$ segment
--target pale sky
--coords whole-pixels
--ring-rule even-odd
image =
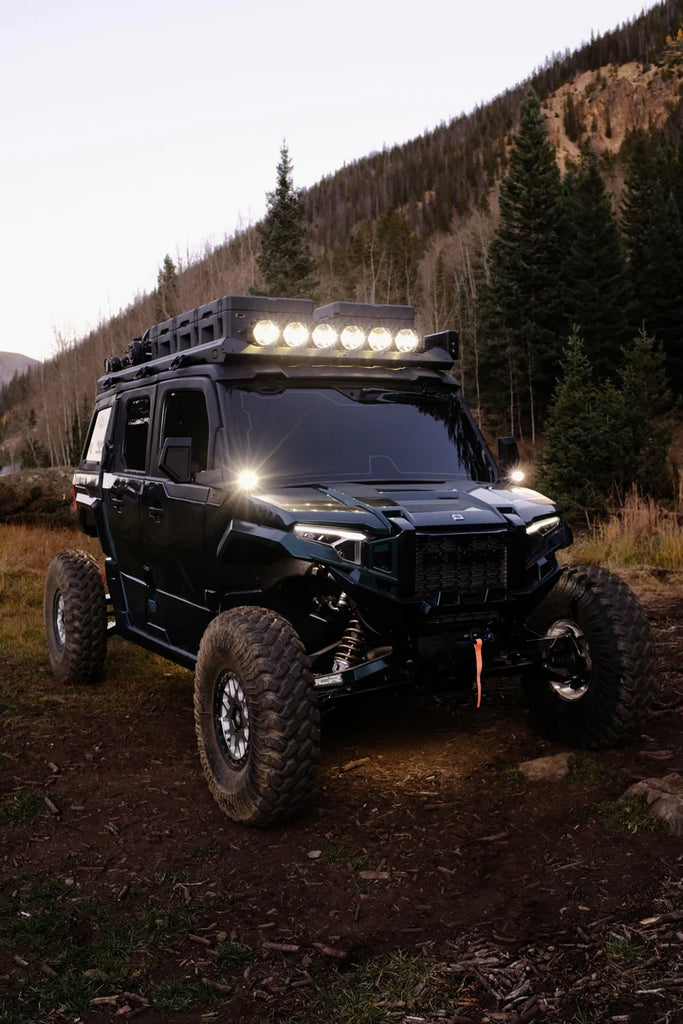
[[[551,53],[572,49],[655,5],[631,0],[487,0],[346,0],[342,3],[297,0],[0,0],[0,111],[2,190],[0,197],[1,349],[44,358],[54,353],[54,330],[76,337],[154,287],[164,254],[197,254],[265,213],[265,193],[273,188],[281,141],[287,139],[297,187],[306,187],[359,157],[414,137],[490,99],[528,77]]]

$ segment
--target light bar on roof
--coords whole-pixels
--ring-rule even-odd
[[[321,363],[406,365],[420,363],[435,369],[450,369],[458,354],[458,334],[454,331],[442,331],[420,339],[415,330],[413,308],[409,306],[339,302],[316,308],[310,299],[227,295],[155,325],[129,345],[123,357],[112,357],[105,362],[106,374],[125,373],[125,379],[141,374],[140,364],[148,364],[144,375],[154,372],[151,368],[175,370],[192,364],[222,362],[227,359],[251,357],[259,351],[296,364],[312,359]],[[101,379],[100,387],[112,387],[120,378],[112,376]]]
[[[275,317],[256,319],[250,330],[250,340],[262,348],[275,348],[284,342],[289,348],[303,351],[309,347],[322,351],[326,350],[353,353],[416,353],[420,348],[420,340],[414,328],[414,311],[412,307],[358,303],[336,302],[314,310],[310,325],[300,321],[281,322]]]

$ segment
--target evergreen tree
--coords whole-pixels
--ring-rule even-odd
[[[559,171],[537,95],[530,89],[521,105],[520,127],[511,147],[508,173],[500,184],[500,225],[489,249],[489,277],[482,299],[482,324],[488,341],[485,372],[489,403],[500,408],[500,398],[507,391],[509,399],[511,431],[526,421],[534,435],[538,414],[545,412],[559,366],[562,340],[566,330],[565,304],[563,204]]]
[[[157,287],[155,295],[155,315],[158,323],[176,316],[181,312],[180,305],[178,279],[175,265],[170,255],[166,254],[157,277]]]
[[[624,350],[618,380],[597,381],[579,333],[575,329],[569,341],[561,378],[556,388],[547,421],[545,446],[539,460],[541,488],[549,491],[571,511],[583,510],[585,514],[606,511],[611,499],[634,486],[647,493],[662,495],[671,489],[667,469],[667,452],[671,437],[671,425],[667,418],[671,401],[664,373],[664,357],[660,346],[643,332]]]
[[[539,460],[541,488],[551,494],[570,511],[593,512],[607,507],[609,493],[620,466],[615,464],[614,432],[616,420],[621,418],[620,403],[612,384],[607,395],[596,386],[593,368],[585,353],[580,334],[575,329],[569,340],[561,378],[556,386],[546,425],[545,445]]]
[[[589,148],[578,168],[571,169],[565,177],[564,184],[566,203],[568,238],[567,276],[567,310],[572,322],[578,326],[596,372],[602,378],[615,374],[622,348],[630,336],[629,317],[632,313],[627,267],[622,253],[620,236],[612,207],[599,171],[597,158],[593,150]]]
[[[675,154],[661,133],[638,132],[632,143],[623,208],[623,225],[633,291],[638,311],[638,321],[643,323],[647,332],[662,341],[666,358],[666,368],[672,387],[677,394],[683,393],[683,225],[677,199],[681,192],[679,181],[680,175]]]
[[[24,432],[23,444],[19,454],[19,458],[22,469],[50,466],[49,454],[36,435],[37,419],[35,411],[32,407],[28,415]]]
[[[356,228],[350,242],[348,256],[351,289],[360,301],[393,304],[411,304],[417,281],[417,250],[415,237],[404,217],[396,210],[392,208],[376,220],[364,220]]]
[[[301,190],[294,189],[292,175],[292,165],[286,144],[283,143],[277,168],[277,179],[275,191],[267,194],[267,213],[258,227],[261,238],[261,251],[256,261],[263,278],[263,286],[257,286],[256,290],[262,294],[287,297],[309,297],[314,289],[314,262],[306,240],[307,228]]]
[[[641,492],[661,496],[671,490],[667,461],[668,450],[672,439],[672,396],[667,384],[664,353],[661,344],[642,330],[623,352],[623,363],[620,373],[621,388],[625,399],[626,423],[628,433],[627,448],[634,456],[629,468],[629,483],[635,484]]]
[[[572,93],[568,92],[565,99],[563,122],[566,133],[569,139],[574,142],[578,141],[579,137],[583,132],[583,125],[580,116],[580,112],[577,108]]]

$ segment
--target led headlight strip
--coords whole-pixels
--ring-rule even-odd
[[[311,347],[320,350],[339,349],[351,352],[364,350],[382,353],[392,349],[405,354],[417,352],[420,342],[417,332],[410,327],[393,331],[387,326],[366,326],[356,323],[349,323],[343,326],[324,322],[310,327],[300,321],[292,321],[282,324],[270,319],[257,320],[252,329],[253,342],[263,348],[283,345],[293,350]]]
[[[561,523],[560,517],[556,515],[551,515],[532,521],[526,528],[526,533],[529,535],[537,534],[542,535],[549,532]]]
[[[295,534],[307,540],[311,540],[335,549],[341,558],[356,564],[361,564],[363,547],[367,537],[363,532],[334,527],[323,524],[302,523],[295,525],[294,530]]]

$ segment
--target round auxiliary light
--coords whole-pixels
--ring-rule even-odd
[[[309,331],[306,325],[299,322],[290,322],[285,327],[283,333],[283,337],[286,344],[292,348],[297,348],[303,345],[308,341],[309,335]]]
[[[343,329],[340,340],[343,347],[348,350],[357,350],[361,348],[365,342],[365,332],[359,327],[355,325],[349,325]]]
[[[329,324],[322,323],[318,325],[314,328],[312,337],[314,345],[321,349],[327,349],[333,346],[337,340],[337,331]]]
[[[394,340],[397,350],[403,353],[410,353],[417,350],[419,343],[419,339],[417,333],[411,329],[402,329],[397,332]]]
[[[280,329],[272,320],[260,320],[253,326],[253,334],[254,340],[259,346],[266,347],[275,344],[279,338],[280,334]]]
[[[257,485],[259,480],[258,474],[254,471],[250,470],[242,470],[237,477],[237,484],[240,489],[250,491],[254,489]]]
[[[386,328],[382,327],[375,327],[369,332],[368,339],[369,347],[376,352],[384,352],[390,347],[392,338],[390,331]]]

